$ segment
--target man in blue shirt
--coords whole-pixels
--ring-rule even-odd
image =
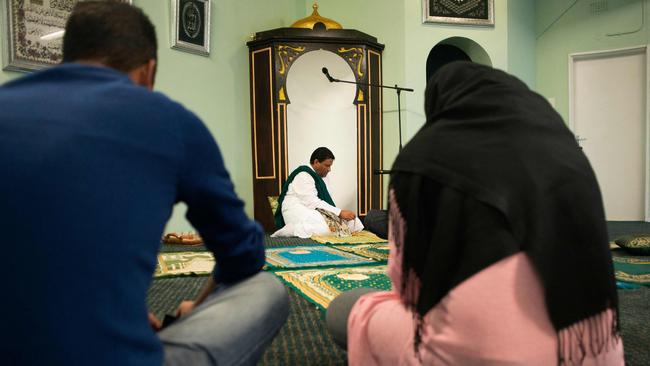
[[[259,225],[246,217],[242,202],[236,195],[217,146],[206,127],[194,114],[161,94],[152,92],[156,67],[156,39],[153,25],[139,9],[117,2],[79,2],[68,22],[64,39],[64,64],[19,78],[0,87],[0,218],[3,262],[0,266],[4,297],[0,304],[0,357],[4,365],[157,365],[167,365],[255,364],[286,318],[289,306],[285,288],[271,275],[260,271],[264,263],[263,233]],[[188,206],[187,216],[219,263],[195,303],[186,303],[183,317],[157,334],[147,320],[146,293],[152,277],[161,235],[175,203],[183,200]]]

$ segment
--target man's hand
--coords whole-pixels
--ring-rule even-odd
[[[340,218],[347,221],[352,220],[354,220],[356,216],[352,211],[346,210],[341,210],[340,214],[339,215]]]
[[[187,314],[193,310],[195,305],[195,301],[191,301],[187,300],[186,301],[182,301],[177,310],[176,315],[179,317],[183,316]]]
[[[161,329],[162,325],[160,321],[153,313],[149,312],[148,315],[148,320],[150,325],[153,330],[157,332],[158,331]]]

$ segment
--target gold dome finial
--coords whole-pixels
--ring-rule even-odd
[[[293,28],[301,28],[314,29],[315,25],[319,23],[323,24],[327,30],[332,29],[342,29],[342,26],[337,22],[333,20],[326,18],[322,17],[318,12],[318,5],[315,1],[313,5],[313,13],[309,16],[305,18],[301,19],[297,21],[290,26]]]

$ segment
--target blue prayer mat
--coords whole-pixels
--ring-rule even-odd
[[[351,266],[377,263],[368,258],[351,253],[344,252],[331,247],[323,246],[318,246],[298,246],[266,249],[266,262],[269,268],[273,269],[282,268],[300,268],[330,266]]]

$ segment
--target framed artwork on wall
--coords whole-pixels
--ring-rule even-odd
[[[465,25],[494,25],[494,0],[422,0],[423,14],[423,23],[441,23]]]
[[[205,56],[209,55],[210,49],[210,0],[171,0],[172,8],[172,48]]]
[[[2,31],[3,70],[7,70],[27,72],[37,70],[60,63],[62,56],[62,40],[66,22],[74,6],[79,0],[4,0],[1,5],[0,14],[5,21],[5,27]],[[131,0],[110,0],[131,3]]]

